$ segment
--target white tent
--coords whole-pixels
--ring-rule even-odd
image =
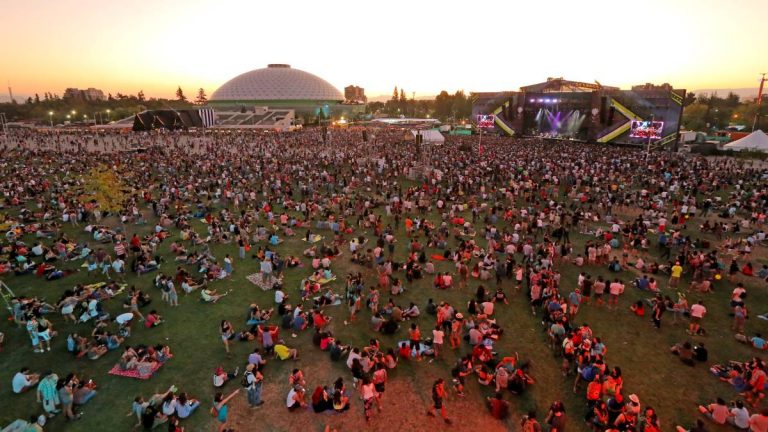
[[[445,137],[437,130],[421,130],[419,131],[415,130],[411,130],[411,132],[414,137],[419,133],[422,135],[423,142],[432,144],[441,145],[445,142]]]
[[[726,144],[723,148],[726,150],[730,150],[739,151],[746,150],[768,152],[768,136],[762,130],[758,130],[736,141]]]

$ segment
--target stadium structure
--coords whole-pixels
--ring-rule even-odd
[[[478,126],[488,130],[509,135],[524,136],[535,136],[554,139],[660,147],[674,147],[678,141],[683,106],[686,90],[673,88],[670,84],[657,85],[647,84],[636,86],[626,90],[600,84],[571,81],[560,78],[548,78],[545,82],[522,87],[517,91],[508,91],[470,94],[473,99],[473,118],[477,119]]]
[[[117,122],[116,127],[130,123],[134,130],[205,128],[257,128],[286,130],[298,123],[346,117],[351,118],[364,111],[365,105],[360,103],[348,103],[341,92],[328,82],[317,76],[301,70],[292,68],[286,64],[271,64],[264,68],[253,70],[237,76],[226,82],[213,92],[206,106],[199,109],[145,111],[131,118]]]

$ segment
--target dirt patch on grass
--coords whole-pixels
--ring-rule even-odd
[[[486,432],[507,431],[512,423],[503,423],[495,420],[483,411],[479,411],[476,401],[471,402],[466,399],[453,396],[446,401],[449,416],[454,421],[452,426],[447,425],[439,418],[427,417],[426,412],[431,402],[429,398],[429,389],[414,388],[412,381],[400,378],[389,382],[382,399],[382,411],[374,414],[370,422],[366,424],[361,400],[358,392],[351,390],[351,409],[344,413],[314,413],[311,408],[290,413],[286,408],[284,400],[288,390],[287,383],[270,383],[264,385],[265,403],[260,409],[249,409],[244,397],[233,400],[231,420],[232,426],[238,431],[287,431],[291,430],[322,431],[327,424],[332,430],[347,431],[370,430],[374,431],[395,430],[482,430]],[[315,386],[308,386],[308,397]],[[324,368],[318,364],[318,368]]]

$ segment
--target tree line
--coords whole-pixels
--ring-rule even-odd
[[[47,125],[51,120],[55,124],[63,124],[68,121],[74,123],[83,121],[104,123],[125,118],[146,110],[159,109],[187,109],[197,105],[204,105],[208,102],[205,90],[201,88],[197,90],[195,100],[190,102],[179,85],[176,91],[176,99],[146,97],[144,91],[140,90],[134,95],[119,93],[108,93],[105,100],[91,99],[82,96],[72,97],[63,97],[55,93],[44,92],[42,97],[37,93],[20,103],[14,100],[0,104],[0,113],[4,113],[8,121],[34,121]]]
[[[472,108],[472,100],[461,89],[452,94],[444,90],[437,95],[434,100],[416,100],[413,92],[409,100],[405,90],[395,86],[392,97],[385,102],[371,102],[367,104],[366,113],[384,115],[395,117],[436,118],[444,122],[467,120],[471,116]]]
[[[704,93],[697,95],[691,93],[687,94],[684,103],[682,127],[688,130],[701,131],[719,130],[734,125],[743,125],[751,128],[758,107],[755,100],[742,101],[738,95],[731,92],[726,96],[721,98],[717,93],[709,94]]]

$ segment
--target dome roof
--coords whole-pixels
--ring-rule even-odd
[[[326,81],[312,74],[296,69],[292,69],[289,65],[281,64],[271,64],[266,68],[253,70],[240,75],[226,82],[213,93],[210,100],[215,101],[284,100],[296,100],[341,101],[345,99],[342,93]]]

